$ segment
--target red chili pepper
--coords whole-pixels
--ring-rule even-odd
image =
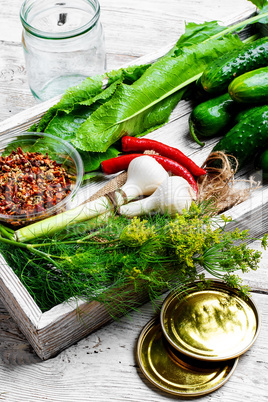
[[[101,165],[103,173],[108,174],[106,175],[117,173],[124,170],[127,170],[129,165],[131,161],[137,157],[142,156],[144,155],[142,154],[126,154],[128,155],[123,155],[103,161],[102,160]]]
[[[177,162],[183,166],[187,168],[187,169],[192,175],[197,177],[208,173],[205,170],[201,168],[193,161],[178,149],[154,140],[144,138],[140,138],[128,136],[124,136],[122,139],[122,148],[123,152],[133,152],[141,151],[152,150],[158,153],[162,156],[169,158]]]
[[[154,158],[157,162],[163,166],[165,170],[170,172],[175,175],[179,176],[185,179],[189,183],[196,193],[198,192],[198,188],[195,180],[191,173],[183,166],[177,162],[169,158],[158,155],[150,154],[149,156]],[[102,169],[105,174],[113,174],[123,170],[127,170],[128,167],[131,161],[136,158],[145,155],[143,154],[128,154],[106,160],[101,163]]]

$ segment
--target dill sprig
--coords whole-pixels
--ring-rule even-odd
[[[175,217],[156,215],[140,218],[127,219],[121,216],[112,217],[106,225],[94,231],[82,234],[73,227],[71,232],[61,232],[43,240],[37,239],[27,244],[13,241],[11,230],[0,227],[0,251],[34,299],[42,311],[46,311],[52,307],[71,298],[82,298],[90,301],[95,300],[106,304],[111,314],[115,316],[137,307],[137,300],[147,293],[152,301],[165,290],[173,288],[176,283],[187,283],[203,276],[202,269],[225,281],[231,286],[238,288],[244,296],[249,293],[249,289],[235,273],[238,269],[244,272],[257,269],[261,256],[261,252],[250,249],[247,244],[250,239],[248,230],[226,231],[225,227],[229,219],[222,216],[215,221],[210,215],[204,205],[199,206],[193,203],[190,209]],[[267,234],[263,239],[262,244],[267,247]]]

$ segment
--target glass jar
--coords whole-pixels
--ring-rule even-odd
[[[98,0],[26,0],[21,7],[20,17],[23,27],[22,40],[30,89],[37,100],[44,101],[62,93],[69,87],[76,85],[89,76],[104,73],[106,66],[106,59],[103,30],[100,21],[100,6]]]

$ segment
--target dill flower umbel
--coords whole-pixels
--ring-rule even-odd
[[[134,217],[128,226],[124,228],[120,235],[120,241],[124,244],[130,247],[136,247],[141,246],[147,241],[155,237],[155,227],[153,226],[146,226],[147,222],[147,220],[140,220],[139,218],[135,217]]]

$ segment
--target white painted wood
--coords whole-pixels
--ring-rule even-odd
[[[42,358],[47,358],[59,343],[60,333],[63,348],[77,341],[87,333],[78,333],[86,327],[79,326],[74,306],[66,304],[58,306],[43,315],[25,290],[17,281],[12,270],[6,267],[0,286],[5,293],[4,303],[17,322],[12,319],[6,309],[0,305],[0,399],[12,402],[23,401],[103,401],[151,401],[164,401],[177,399],[156,390],[144,379],[136,365],[134,356],[136,340],[141,329],[154,314],[151,304],[146,304],[140,311],[97,330],[51,359],[42,362],[33,350],[29,341],[34,344]],[[101,16],[106,36],[108,69],[117,68],[124,64],[146,62],[152,54],[169,48],[184,30],[184,20],[198,22],[206,20],[217,19],[228,25],[254,12],[255,7],[247,0],[223,1],[194,0],[190,2],[183,0],[139,0],[135,2],[128,0],[101,0]],[[24,130],[29,126],[24,122],[42,114],[50,104],[36,104],[29,91],[20,40],[20,22],[17,16],[22,0],[1,0],[0,27],[0,116],[2,130],[24,123]],[[262,330],[256,343],[241,359],[234,374],[225,386],[214,393],[200,399],[207,402],[211,400],[237,402],[253,396],[260,402],[267,402],[268,323],[267,286],[267,264],[268,252],[265,252],[261,262],[260,270],[245,275],[246,281],[252,286],[254,298],[262,312]],[[213,145],[213,139],[202,152],[190,139],[187,127],[187,122],[190,105],[185,102],[173,111],[169,124],[150,134],[150,138],[160,139],[185,151],[198,163],[202,163]],[[267,217],[262,214],[262,207],[268,198],[266,189],[254,198],[255,212],[246,217],[244,224],[260,234],[267,228]],[[106,317],[100,305],[95,305],[90,310],[96,326]],[[253,205],[245,205],[234,208],[233,213],[239,224],[243,223],[243,214]],[[255,242],[252,247],[260,250],[260,242]],[[88,305],[81,304],[80,309],[87,311]],[[90,323],[92,316],[86,316]],[[28,334],[28,342],[23,333]],[[5,120],[12,115],[12,120]]]

